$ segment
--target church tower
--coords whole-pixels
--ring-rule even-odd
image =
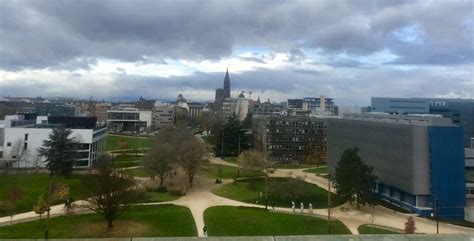
[[[229,75],[228,68],[227,68],[224,80],[224,87],[223,89],[224,99],[226,98],[230,98],[230,79]]]

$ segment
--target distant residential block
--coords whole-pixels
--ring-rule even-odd
[[[266,154],[269,159],[276,162],[288,164],[291,163],[302,163],[308,155],[312,145],[319,145],[325,156],[326,120],[321,118],[302,116],[294,116],[274,115],[270,116],[254,115],[252,120],[253,124],[252,134],[253,132],[254,147],[258,150]]]

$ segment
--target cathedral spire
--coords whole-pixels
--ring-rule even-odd
[[[230,98],[230,79],[228,71],[228,66],[227,68],[224,80],[224,87],[223,89],[224,99],[226,98]]]

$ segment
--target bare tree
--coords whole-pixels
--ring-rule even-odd
[[[207,145],[203,142],[199,140],[195,137],[191,135],[191,137],[182,141],[180,146],[178,150],[179,150],[179,155],[178,162],[188,177],[188,180],[191,187],[193,186],[194,175],[203,167],[208,163],[209,153],[209,149]]]
[[[268,200],[269,172],[272,165],[273,164],[269,161],[267,159],[263,153],[254,150],[252,151],[246,151],[242,152],[239,156],[238,161],[239,166],[241,166],[246,169],[252,170],[254,172],[260,171],[264,172],[265,182],[265,207],[267,210],[268,204]]]
[[[146,169],[157,175],[160,179],[160,187],[163,187],[164,181],[168,177],[174,166],[177,162],[178,153],[176,148],[172,144],[168,143],[164,143],[160,141],[154,144],[154,145],[150,150],[146,157],[142,160],[142,166]]]
[[[135,202],[140,194],[140,193],[133,178],[128,176],[123,176],[111,166],[111,156],[106,154],[102,154],[97,161],[95,168],[96,174],[87,179],[83,180],[89,191],[91,196],[88,200],[88,204],[85,207],[102,215],[107,220],[108,228],[113,228],[113,221],[129,208],[131,204]]]
[[[26,161],[29,155],[29,152],[27,148],[27,145],[24,140],[20,138],[13,143],[12,148],[10,154],[12,161],[16,161],[17,163],[17,168],[20,168],[20,163],[24,161],[25,163],[25,168],[26,166]]]
[[[405,224],[405,229],[404,227],[405,234],[414,234],[417,228],[416,229],[414,218],[410,216],[409,218],[408,216],[407,222]]]
[[[15,187],[11,187],[7,192],[6,209],[7,213],[10,215],[10,222],[12,222],[13,217],[15,213],[15,209],[19,201],[22,199],[23,195],[23,191],[21,188],[14,186]]]

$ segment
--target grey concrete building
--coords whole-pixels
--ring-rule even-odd
[[[331,175],[335,175],[335,167],[343,151],[356,146],[360,149],[359,154],[363,161],[374,167],[374,174],[378,176],[376,191],[382,198],[427,217],[433,213],[436,205],[438,205],[440,216],[447,218],[464,218],[463,208],[466,201],[464,173],[464,152],[461,128],[453,126],[450,119],[430,116],[417,116],[362,114],[350,114],[341,119],[327,119],[327,156],[328,170]]]

